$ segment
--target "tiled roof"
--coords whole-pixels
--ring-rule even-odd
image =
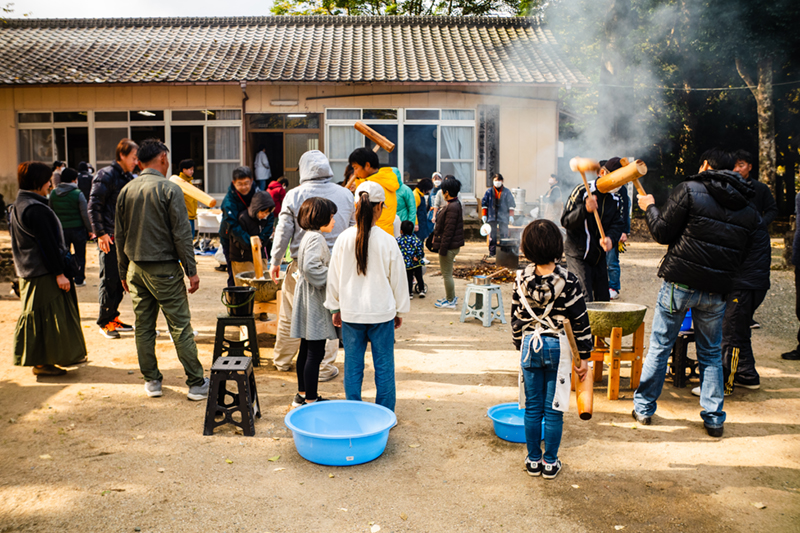
[[[588,80],[566,60],[550,31],[532,18],[449,17],[387,17],[283,16],[277,17],[111,19],[11,19],[0,25],[0,85],[17,85],[169,82],[192,83],[254,81],[262,82],[405,83],[512,84],[584,84]]]

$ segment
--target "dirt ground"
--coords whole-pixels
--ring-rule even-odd
[[[283,422],[295,390],[295,374],[277,372],[271,364],[272,337],[260,337],[263,365],[255,371],[264,416],[256,424],[256,437],[244,437],[225,427],[212,436],[202,436],[205,403],[187,401],[185,379],[168,336],[160,336],[157,347],[165,379],[163,398],[146,398],[138,370],[133,333],[111,341],[100,336],[95,325],[98,269],[95,251],[89,250],[88,285],[78,290],[90,362],[60,378],[35,378],[30,370],[11,366],[12,336],[21,305],[17,299],[0,299],[0,447],[0,531],[197,531],[314,532],[613,531],[800,531],[800,363],[781,360],[779,354],[795,346],[794,290],[792,272],[773,271],[771,291],[756,316],[763,328],[752,333],[762,385],[759,391],[737,389],[724,403],[728,416],[723,439],[708,438],[700,418],[698,400],[686,389],[665,385],[652,426],[636,427],[631,418],[632,398],[625,366],[619,401],[606,400],[606,379],[596,384],[594,418],[581,422],[573,408],[566,416],[560,453],[565,469],[555,481],[528,477],[524,471],[525,445],[498,440],[486,415],[487,407],[515,400],[518,358],[511,343],[509,326],[496,323],[485,329],[475,320],[459,323],[459,312],[434,309],[433,302],[443,296],[442,279],[429,269],[429,298],[412,300],[412,311],[397,334],[398,425],[391,433],[385,454],[371,463],[349,467],[322,467],[301,459]],[[659,281],[654,274],[664,248],[645,242],[632,244],[622,258],[622,300],[648,305],[648,334]],[[214,271],[214,258],[199,258],[201,290],[190,298],[202,363],[210,367],[216,315],[224,310],[218,300],[226,275]],[[460,265],[480,259],[485,245],[469,244],[457,258]],[[342,377],[321,385],[323,396],[343,399]],[[134,322],[129,297],[122,304],[122,320]],[[370,368],[365,381],[365,400],[374,400]],[[502,289],[507,315],[511,300],[509,284]],[[457,293],[463,296],[466,281],[457,279]],[[336,365],[343,369],[342,350]]]

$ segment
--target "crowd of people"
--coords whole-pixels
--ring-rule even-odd
[[[433,305],[447,310],[457,307],[452,267],[465,239],[459,180],[437,173],[408,188],[397,168],[381,166],[374,151],[361,147],[350,154],[344,183],[337,183],[326,155],[315,149],[301,155],[298,186],[286,191],[288,183],[237,167],[223,202],[219,235],[227,263],[229,286],[239,283],[236,274],[253,270],[251,238],[259,238],[270,278],[283,284],[273,362],[279,371],[290,371],[296,355],[297,390],[291,402],[293,408],[325,400],[319,386],[340,374],[335,362],[341,341],[345,349],[344,386],[347,400],[361,400],[367,344],[371,344],[378,404],[394,411],[396,400],[394,361],[395,332],[414,297],[425,298],[425,249],[437,255],[446,294]],[[100,267],[98,327],[107,338],[134,329],[120,320],[119,304],[129,292],[135,317],[135,342],[146,395],[162,396],[162,379],[155,351],[156,319],[160,310],[166,318],[192,401],[206,399],[209,385],[195,346],[188,295],[200,288],[193,248],[195,207],[177,184],[165,179],[170,166],[167,146],[153,138],[138,144],[124,138],[117,146],[115,163],[96,172],[86,199],[79,171],[29,161],[18,166],[19,195],[10,212],[10,230],[23,307],[15,332],[14,364],[32,367],[35,375],[62,375],[65,367],[87,361],[75,289],[85,283],[85,242],[97,238]],[[683,180],[659,208],[651,195],[637,197],[654,240],[669,247],[657,271],[663,281],[656,302],[650,342],[631,416],[640,424],[652,424],[666,373],[667,362],[687,311],[692,309],[700,380],[701,416],[709,436],[722,437],[725,419],[724,398],[737,386],[753,389],[760,386],[750,339],[753,314],[769,290],[770,252],[768,226],[778,212],[768,187],[750,178],[754,158],[746,152],[729,153],[713,148],[702,155],[698,173]],[[574,187],[561,211],[561,191],[554,176],[548,192],[553,210],[523,228],[520,250],[531,263],[517,274],[511,310],[512,340],[520,355],[520,397],[525,409],[528,474],[553,479],[563,467],[558,456],[564,412],[569,404],[569,373],[590,380],[587,363],[593,343],[585,302],[614,300],[620,293],[618,256],[630,232],[630,201],[624,188],[601,194],[593,183]],[[515,201],[498,173],[481,201],[483,222],[492,225],[491,244],[496,247],[513,220]],[[575,367],[562,324],[569,320],[582,363]],[[598,178],[623,166],[620,157],[601,161]],[[187,159],[178,164],[181,179],[191,180],[195,163]],[[784,359],[797,360],[800,349],[783,354]],[[557,207],[562,228],[552,220]],[[604,238],[593,213],[598,212]]]

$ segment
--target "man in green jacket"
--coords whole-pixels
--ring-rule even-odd
[[[207,399],[210,380],[204,376],[194,339],[186,287],[183,278],[184,270],[190,281],[189,293],[195,293],[200,286],[192,245],[191,232],[182,189],[164,177],[169,167],[168,148],[159,141],[150,138],[139,146],[139,160],[143,170],[137,179],[131,181],[121,191],[117,201],[115,223],[115,235],[120,277],[125,291],[130,292],[135,315],[135,336],[140,369],[146,381],[145,390],[148,397],[162,396],[162,375],[158,369],[155,349],[157,316],[160,308],[166,318],[178,357],[187,374],[188,398],[197,401]]]

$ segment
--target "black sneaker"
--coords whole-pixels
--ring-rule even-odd
[[[116,317],[113,321],[116,326],[116,330],[120,332],[130,332],[134,331],[134,327],[131,325],[123,323],[119,318],[120,317]]]
[[[558,458],[555,464],[550,464],[543,462],[543,470],[542,477],[546,479],[554,479],[558,475],[562,468],[562,463]]]
[[[632,410],[632,415],[633,417],[636,421],[637,422],[642,425],[650,425],[651,423],[651,417],[649,416],[645,416],[641,415],[634,410],[636,409]]]
[[[317,396],[316,400],[312,401],[303,400],[305,405],[307,405],[311,403],[323,402],[324,401],[330,401],[326,398],[321,397],[323,396]]]
[[[736,376],[734,378],[734,385],[737,386],[752,390],[758,390],[760,387],[760,380],[757,378],[753,379],[743,378]]]
[[[425,298],[426,296],[426,291],[424,290],[422,290],[418,295],[419,298]]]
[[[724,426],[720,426],[716,427],[708,426],[706,424],[705,428],[709,436],[717,438],[719,438],[723,436],[724,428]]]
[[[533,462],[526,458],[525,464],[528,475],[535,477],[542,475],[543,465],[542,461]]]
[[[754,320],[751,320],[750,327],[750,329],[760,329],[761,327],[760,323]]]
[[[297,393],[294,398],[292,403],[292,407],[299,407],[305,405],[306,405],[306,401],[304,397]]]
[[[800,350],[796,349],[791,351],[781,354],[781,358],[785,360],[794,360],[792,361],[800,360]]]

